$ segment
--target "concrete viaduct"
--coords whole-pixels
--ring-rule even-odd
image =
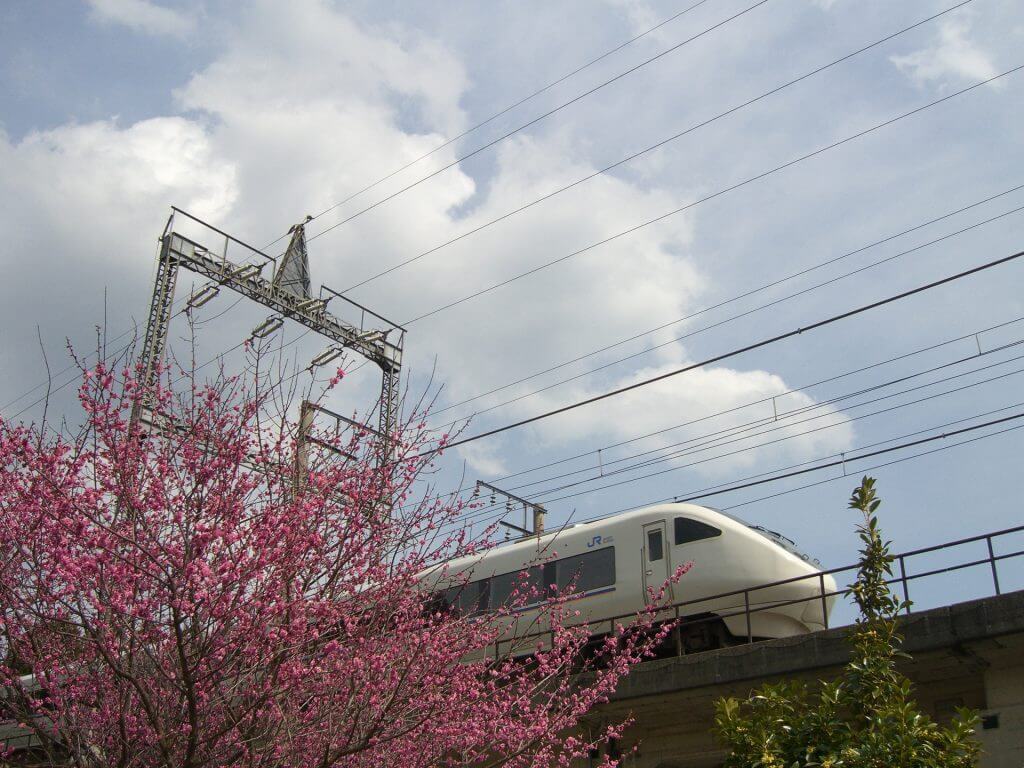
[[[633,715],[635,722],[625,733],[620,748],[625,755],[636,744],[639,752],[624,759],[626,768],[714,768],[722,764],[726,753],[710,736],[714,701],[722,696],[744,697],[763,682],[784,679],[803,679],[811,682],[834,677],[849,658],[845,638],[849,629],[842,627],[797,637],[761,642],[692,655],[655,660],[638,665],[621,684],[613,699],[594,714],[594,726]],[[904,649],[914,657],[903,664],[902,671],[913,681],[919,706],[939,722],[950,719],[958,705],[979,709],[984,720],[978,734],[983,747],[982,768],[1024,768],[1024,590],[915,613],[902,618],[900,628],[905,638]]]

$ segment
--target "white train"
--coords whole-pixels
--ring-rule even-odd
[[[608,619],[631,616],[644,607],[649,588],[658,589],[680,564],[693,563],[691,568],[672,589],[668,602],[681,605],[679,615],[686,618],[677,640],[686,651],[705,650],[757,638],[777,638],[807,633],[825,628],[836,590],[834,578],[821,572],[820,563],[801,553],[791,540],[711,508],[685,503],[653,506],[584,523],[493,548],[482,555],[450,561],[443,581],[430,577],[435,597],[445,606],[465,614],[483,613],[507,602],[512,591],[525,583],[539,596],[551,585],[574,588],[573,608],[581,610],[579,621],[591,623],[594,635],[609,631]],[[520,609],[527,620],[518,622],[517,634],[544,632],[535,617],[541,613],[527,605]],[[742,590],[789,579],[798,580],[742,594]],[[522,638],[509,637],[509,644]]]

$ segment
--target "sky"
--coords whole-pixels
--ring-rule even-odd
[[[140,334],[148,311],[158,238],[174,205],[276,256],[288,227],[308,216],[311,277],[407,327],[404,364],[407,391],[437,395],[429,425],[469,436],[657,376],[1020,251],[1024,168],[1022,128],[1024,12],[1014,0],[744,0],[440,3],[93,0],[10,1],[0,9],[0,317],[0,414],[14,420],[40,419],[50,369],[48,418],[75,413],[68,346],[84,357],[94,350],[102,327],[110,350]],[[810,332],[448,451],[431,480],[440,491],[483,478],[545,504],[553,526],[1000,419],[1024,411],[1024,319],[1023,258]],[[854,561],[857,542],[845,499],[868,467],[938,448],[947,449],[877,469],[884,529],[900,551],[1020,525],[1022,432],[1015,421],[828,470],[708,498],[707,503],[783,533],[831,567]],[[246,363],[237,347],[267,314],[224,293],[193,314],[196,358],[237,370]],[[353,356],[328,405],[359,418],[372,410],[380,375]],[[299,369],[327,345],[287,325],[272,342]],[[920,598],[948,603],[984,586],[984,571],[934,581]],[[189,327],[182,317],[172,328],[172,351],[191,355]],[[1024,587],[1024,568],[1004,562],[1003,588]],[[996,548],[1019,549],[1024,537],[1005,537]]]

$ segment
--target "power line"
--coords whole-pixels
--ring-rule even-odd
[[[671,448],[696,443],[685,450],[679,451],[674,454],[663,454],[663,457],[642,462],[631,467],[608,474],[584,479],[564,486],[558,489],[547,489],[536,492],[532,498],[538,499],[540,495],[602,479],[621,472],[666,461],[683,455],[703,452],[737,440],[713,440],[716,436],[723,435],[731,437],[740,432],[755,429],[760,426],[771,426],[772,428],[761,432],[740,437],[738,440],[748,439],[789,427],[794,424],[780,422],[847,399],[875,391],[934,372],[977,359],[983,355],[993,354],[1023,344],[1024,340],[1018,340],[977,354],[955,360],[885,382],[842,395],[835,396],[816,404],[796,409],[776,418],[767,417],[725,429],[703,434],[675,444],[661,447],[612,461],[609,465],[655,453],[661,453]],[[790,390],[780,396],[786,395],[841,378],[966,339],[976,338],[982,333],[1018,322],[1024,318],[1017,319],[937,344],[926,347],[883,361],[816,382],[812,384]],[[1021,355],[983,367],[973,369],[922,385],[855,404],[850,408],[858,408],[873,404],[893,397],[934,386],[961,377],[976,374],[1021,359]],[[775,399],[767,398],[722,411],[672,427],[615,444],[622,445],[647,437],[717,417]],[[1015,371],[1008,374],[1004,374],[896,406],[876,413],[881,413],[916,404],[1015,375],[1021,371]],[[554,461],[500,478],[496,482],[561,464],[572,459],[595,453],[594,450],[568,458]],[[519,490],[534,485],[586,472],[593,472],[595,467],[587,467],[576,471],[553,476],[517,486],[513,486],[510,490]],[[553,499],[544,498],[538,500],[548,503],[574,497],[591,491],[584,491],[579,493]],[[799,436],[847,422],[838,423],[800,433],[794,436]],[[440,494],[436,498],[447,496],[453,498],[458,496],[462,491],[453,491],[446,494]],[[779,441],[776,440],[743,449],[741,452]],[[613,485],[627,484],[643,478],[633,478]],[[825,414],[795,423],[801,423],[817,419],[830,414]],[[655,473],[644,477],[667,473],[675,469]],[[471,516],[477,516],[489,510],[485,508]],[[713,457],[696,463],[713,460],[721,457]],[[866,416],[861,416],[847,421],[858,420]],[[674,469],[684,468],[691,465],[684,465]],[[725,455],[732,455],[739,452],[735,451]]]
[[[1024,250],[900,293],[818,321],[806,326],[752,343],[743,347],[635,383],[524,419],[465,438],[448,443],[444,449],[448,449],[507,431],[618,395],[717,362],[817,329],[955,281],[1015,260],[1024,255]],[[437,451],[431,451],[424,455],[432,455]]]
[[[809,159],[834,149],[992,82],[1024,69],[1024,65],[1019,65],[990,78],[983,80],[890,119],[784,163],[653,218],[645,221],[533,268],[481,289],[403,322],[405,326],[430,317],[513,283],[582,254],[604,245],[738,189]]]
[[[844,279],[947,240],[1024,210],[1024,205],[926,242],[782,297],[752,308],[639,351],[514,397],[492,406],[475,411],[468,419],[487,413],[617,365],[623,362],[648,354],[658,349],[672,345],[806,294]],[[686,320],[775,286],[847,257],[844,255],[800,271],[693,313],[675,322]],[[548,369],[544,373],[552,371],[624,343],[618,342]],[[495,388],[485,395],[513,386],[509,384]],[[456,419],[439,428],[449,427],[464,419]],[[662,325],[648,332],[652,333],[668,326]],[[872,246],[866,246],[851,253],[858,253]],[[532,377],[519,378],[515,383],[520,383]],[[485,396],[479,395],[462,403]],[[892,239],[887,238],[872,245]]]
[[[457,135],[447,139],[432,149],[319,213],[313,219],[318,218],[371,189],[489,123],[585,70],[626,47],[674,21],[709,1],[700,0],[592,59],[568,73],[552,81],[474,125]],[[12,400],[0,406],[0,411],[6,410],[31,393],[46,386],[48,382],[41,382]],[[263,246],[263,251],[287,237],[289,233],[285,233]],[[122,332],[109,341],[116,342],[135,331],[131,328]],[[76,364],[71,364],[54,374],[58,376],[77,368]],[[219,317],[239,304],[243,299],[237,299],[217,316]],[[128,349],[127,344],[114,354],[122,353]],[[65,388],[71,382],[65,382],[59,389]],[[216,318],[207,318],[200,322],[204,323]],[[27,408],[33,407],[41,401],[36,401]]]
[[[551,89],[619,51],[706,3],[709,0],[701,0],[592,59],[568,73],[552,81],[456,135],[446,139],[435,147],[364,187],[313,216],[314,220],[334,210],[362,194],[372,189],[455,142]],[[267,246],[273,245],[285,238],[288,234],[283,234]]]
[[[1024,367],[1013,371],[890,407],[881,409],[788,435],[680,465],[577,492],[571,497],[603,490],[677,471],[724,458],[745,453],[749,451],[816,433],[943,397],[1024,373]],[[706,446],[679,452],[618,470],[608,477],[665,462],[693,453],[699,453],[786,429],[796,425],[827,417],[833,414],[821,414],[810,418],[775,427],[758,434],[740,436]],[[545,494],[551,494],[590,483],[603,478],[587,478],[537,492],[540,503],[552,503],[565,497],[547,498]],[[852,406],[856,408],[915,391],[911,389]]]
[[[487,143],[461,156],[445,165],[354,213],[342,220],[309,237],[309,241],[316,239],[387,202],[430,179],[472,157],[490,148],[521,131],[574,104],[594,93],[691,42],[698,39],[765,4],[769,0],[760,0],[756,3],[647,59],[531,120]]]
[[[794,410],[774,418],[770,416],[684,440],[676,443],[617,459],[607,463],[606,467],[656,454],[660,455],[592,477],[577,481],[572,484],[595,481],[732,443],[750,439],[837,414],[826,412],[794,422],[795,417],[824,409],[850,399],[979,358],[978,354],[925,370]],[[1024,359],[1024,354],[988,365],[958,373],[923,384],[843,407],[849,409],[860,408],[985,371]],[[868,414],[829,424],[829,428],[930,400],[996,381],[1024,371],[1020,369],[1007,374],[1003,374]],[[596,468],[587,467],[582,469],[545,478],[509,488],[514,491],[592,471]],[[550,493],[572,486],[566,485],[555,488],[548,488],[536,493]],[[1013,343],[1013,347],[1024,344],[1023,339]],[[803,431],[794,436],[810,434]],[[757,433],[759,427],[769,427]]]
[[[737,449],[666,469],[555,497],[549,495],[603,479],[612,475],[587,478],[532,493],[529,498],[540,503],[549,504],[587,494],[637,482],[721,459],[743,454],[756,449],[812,434],[856,421],[891,412],[1024,373],[1024,368],[1008,372],[886,408]],[[710,441],[705,445],[682,451],[619,470],[614,475],[688,455],[699,454],[735,442],[746,440],[787,429],[798,424],[816,420],[833,414],[823,414],[818,416],[789,424],[775,425],[761,433],[744,436],[730,440]],[[983,368],[969,371],[924,385],[856,404],[851,408],[859,408],[985,370],[993,367],[1020,360],[1023,355]],[[943,428],[1017,407],[1024,403],[1017,403],[998,409],[886,440],[873,445],[882,444],[937,428]],[[476,517],[491,510],[485,508],[468,517]],[[798,467],[809,462],[802,462]]]
[[[345,289],[343,293],[354,290],[443,249],[500,222],[512,217],[579,185],[604,174],[743,109],[765,99],[871,49],[876,47],[963,6],[974,0],[966,0],[926,18],[782,84],[687,128],[630,155],[486,222],[442,243],[379,272]]]
[[[510,473],[496,479],[497,483],[564,464],[574,460],[661,435],[685,427],[708,421],[811,389],[960,342],[972,339],[980,344],[980,336],[1024,321],[1024,315],[1014,319],[918,348],[914,350],[789,389],[776,395],[755,400],[603,446]],[[1017,341],[1000,345],[996,347],[880,383],[869,386],[782,414],[778,418],[783,419],[835,404],[849,398],[872,392],[1011,348],[1023,342]],[[775,421],[775,417],[764,417],[738,426],[713,432],[611,461],[607,466],[699,440],[703,440],[741,428],[761,425]],[[593,465],[581,469],[553,476],[531,483],[513,486],[512,490],[521,489],[535,484],[595,470]],[[465,490],[453,490],[432,498],[455,498]],[[989,367],[967,371],[956,376],[969,375]],[[1008,361],[1002,361],[992,365],[1001,365]]]
[[[526,398],[649,352],[659,348],[685,339],[785,301],[799,296],[821,287],[880,265],[1024,210],[1024,205],[1005,212],[939,237],[932,240],[818,284],[705,327],[695,330],[669,341],[555,383],[475,413],[478,415]],[[957,209],[923,223],[828,260],[716,304],[679,319],[678,323],[805,274],[927,226],[1024,188],[1024,184],[1014,187]],[[291,341],[283,343],[282,348],[297,342],[309,333],[304,331]],[[238,344],[221,354],[229,353],[242,345]],[[215,361],[217,357],[199,367],[204,367]],[[655,331],[672,324],[667,324],[651,330]],[[617,344],[603,348],[597,352],[612,348]],[[301,372],[288,378],[293,381]],[[595,352],[576,359],[571,362],[587,357]],[[456,421],[444,426],[455,425]]]
[[[42,382],[16,398],[13,400],[9,402],[0,408],[0,410],[4,410],[20,400],[31,393],[33,391],[40,389],[50,382]],[[918,26],[938,16],[948,12],[960,6],[958,5],[944,11],[920,22],[913,26]],[[120,334],[112,340],[116,341],[119,339],[123,338],[133,331],[133,329],[128,329]],[[69,365],[57,373],[56,375],[62,375],[70,370],[76,367],[73,365]],[[58,391],[64,388],[69,385],[73,380],[74,382],[74,378],[73,378],[61,385],[55,390],[51,390],[51,395],[53,391]],[[27,410],[40,402],[42,400],[37,400],[27,408],[20,411],[18,415],[25,412],[25,410]],[[239,303],[240,300],[236,300],[236,301],[225,310],[224,309],[225,312],[229,310]],[[908,29],[912,28],[913,27],[909,27],[905,29],[890,36],[890,38],[896,35],[901,34]],[[889,38],[884,38],[886,39],[881,40],[869,46],[868,47],[868,48],[873,47],[878,44],[879,44]],[[266,246],[264,246],[264,248],[268,247],[279,241],[282,238],[277,238],[277,240],[275,240],[270,243]],[[131,344],[128,344],[121,348],[119,352],[125,352],[130,345]],[[827,68],[842,60],[843,59],[841,59],[822,68],[823,69]],[[852,53],[845,57],[844,58],[855,55],[861,51],[857,51],[857,52]],[[323,234],[323,232],[322,232],[309,238],[311,240],[320,235],[318,234]],[[804,76],[804,77],[808,77],[815,73],[811,72]],[[960,4],[961,5],[967,4],[965,3],[967,2],[971,2],[971,0],[965,0],[965,2]],[[757,6],[752,6],[746,10],[751,10]],[[665,51],[658,55],[663,55],[669,51]],[[700,34],[704,34],[711,30],[704,30],[706,31]],[[727,21],[728,21],[736,17],[729,17],[731,18],[726,20]],[[780,88],[784,87],[788,87],[788,84],[784,86],[780,86]],[[436,314],[436,312],[440,310],[435,310],[432,314]],[[682,45],[684,44],[688,41],[683,41],[685,42],[678,45]],[[747,11],[743,11],[740,15],[747,12]],[[656,27],[651,30],[648,31],[653,31]],[[727,22],[722,22],[722,24],[726,23]],[[866,50],[867,48],[863,49],[861,50]],[[696,38],[690,38],[692,39],[690,40],[694,39]],[[627,73],[629,72],[625,73],[623,74],[629,74]],[[583,96],[579,97],[577,98],[583,98],[581,97]],[[956,94],[951,94],[954,95],[958,95]],[[695,7],[697,6],[693,6],[691,7]],[[1009,73],[1005,73],[1003,74],[1007,74]],[[593,247],[595,246],[591,246],[589,247]],[[668,22],[663,22],[666,23]],[[762,97],[757,97],[760,98]],[[542,118],[537,118],[540,119]],[[598,245],[601,243],[597,244]],[[487,289],[490,290],[492,289]]]
[[[761,473],[729,483],[718,484],[686,494],[650,500],[606,513],[580,518],[576,522],[590,522],[658,503],[677,503],[696,501],[716,495],[778,481],[800,475],[857,462],[857,461],[919,445],[947,439],[951,437],[1024,417],[1024,412],[966,428],[906,443],[879,451],[868,452],[850,456],[843,455],[839,460],[796,471],[773,475],[769,472]],[[862,469],[866,472],[922,457],[1024,428],[1022,424],[932,449]],[[960,419],[930,429],[914,431],[903,436],[874,443],[864,448],[880,445],[905,437],[926,432],[932,429],[944,429],[949,426],[1003,411],[1022,405],[1018,403],[971,417]],[[737,504],[724,509],[731,509],[844,478],[845,475],[831,478]],[[464,517],[455,525],[472,525],[485,524],[504,515],[503,510],[479,520],[473,520],[472,515]],[[801,467],[836,455],[803,462],[783,469]],[[761,478],[756,482],[744,482],[749,478]],[[569,494],[562,499],[573,498],[581,494]]]
[[[982,334],[1024,321],[1024,315],[1014,319],[970,333],[916,349],[905,353],[787,390],[776,395],[749,402],[680,423],[603,446],[599,449],[593,449],[505,475],[493,482],[501,482],[572,461],[602,451],[609,450],[670,432],[675,430],[734,413],[757,405],[770,403],[774,399],[801,392],[857,374],[941,348],[948,345],[971,339],[977,339]],[[954,360],[950,365],[959,363],[972,359],[976,356]],[[1002,346],[993,350],[987,350],[984,354],[1001,350]],[[870,391],[874,388],[868,388],[864,391]]]
[[[930,455],[1004,434],[1024,428],[1024,425],[1018,425],[990,433],[964,440],[879,464],[864,468],[859,471],[868,472],[905,462],[921,458]],[[779,492],[732,505],[723,509],[729,510],[755,503],[846,478],[845,473],[843,476],[830,478],[796,487]]]
[[[675,499],[677,503],[693,501],[736,491],[835,467],[913,447],[973,432],[984,428],[1007,423],[1024,418],[1024,411],[1012,415],[975,425],[904,443],[899,445],[846,457],[812,467],[793,471],[767,478],[728,487],[723,489]]]
[[[874,241],[873,242],[780,278],[686,315],[559,364],[550,367],[434,411],[433,415],[444,412],[532,379],[595,355],[609,350],[706,313],[822,268],[959,214],[1014,192],[1024,189],[1024,185],[1018,185],[1011,188],[941,215],[924,222]]]

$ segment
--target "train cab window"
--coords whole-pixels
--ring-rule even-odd
[[[513,593],[518,591],[518,602],[534,603],[538,601],[543,587],[543,566],[535,566],[523,571],[519,571],[497,575],[490,580],[490,607],[496,608],[513,602]]]
[[[663,539],[661,530],[651,530],[647,532],[648,546],[647,552],[649,561],[653,562],[662,560],[664,553]]]
[[[674,518],[674,541],[675,545],[683,544],[705,539],[714,538],[721,535],[721,530],[710,525],[696,520],[680,517]]]
[[[615,554],[614,547],[606,547],[601,549],[562,559],[550,564],[556,571],[556,586],[560,592],[570,587],[577,593],[614,585],[616,579],[615,570]]]

